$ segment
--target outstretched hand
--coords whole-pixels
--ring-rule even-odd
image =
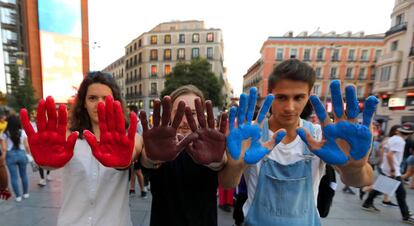
[[[27,135],[30,150],[35,162],[41,167],[61,168],[72,158],[75,143],[78,136],[78,132],[72,132],[66,140],[67,116],[66,105],[60,105],[58,111],[57,115],[56,110],[55,103],[51,95],[44,100],[43,99],[39,100],[37,115],[37,132],[35,132],[30,122],[27,110],[23,108],[20,112],[21,122],[24,129]],[[46,117],[46,111],[47,113],[47,120]]]
[[[188,145],[187,151],[195,162],[199,163],[197,164],[207,165],[211,163],[217,163],[222,161],[223,159],[226,146],[226,140],[225,135],[227,123],[227,113],[221,113],[220,127],[219,131],[215,129],[215,123],[213,111],[213,107],[211,101],[206,101],[207,119],[207,124],[204,113],[204,109],[202,104],[199,98],[195,98],[195,105],[199,127],[197,125],[193,117],[191,109],[187,106],[185,110],[185,114],[189,125],[192,131],[197,137],[197,139],[194,139],[192,143]]]
[[[132,161],[136,130],[137,126],[137,117],[134,112],[131,112],[130,117],[130,123],[128,131],[128,134],[126,134],[124,117],[121,105],[119,101],[114,101],[112,96],[107,96],[104,105],[101,101],[98,105],[98,116],[100,133],[99,142],[96,138],[95,135],[88,130],[84,130],[84,137],[91,147],[93,155],[103,165],[107,167],[118,168],[125,168],[129,166]]]
[[[357,117],[359,113],[358,101],[356,95],[354,85],[346,86],[346,100],[347,106],[346,113],[344,113],[342,97],[339,80],[334,80],[330,85],[335,118],[333,124],[327,116],[326,111],[318,97],[314,96],[309,97],[322,126],[323,134],[325,139],[320,142],[314,140],[310,134],[302,128],[297,129],[298,134],[309,147],[311,151],[327,163],[333,165],[342,165],[349,163],[356,165],[361,166],[365,163],[372,144],[371,121],[376,109],[378,102],[377,98],[373,96],[368,97],[365,102],[363,114],[363,120],[362,124],[357,123]]]
[[[177,129],[181,122],[185,109],[185,102],[180,101],[172,124],[170,124],[171,118],[172,104],[170,96],[165,96],[162,101],[162,105],[163,109],[162,118],[160,116],[160,112],[161,104],[160,100],[154,100],[153,123],[153,127],[149,130],[147,118],[145,111],[141,111],[140,115],[143,131],[143,137],[146,157],[153,161],[160,161],[162,162],[174,160],[187,144],[193,140],[193,139],[184,139],[178,142],[177,135]],[[161,119],[161,126],[160,123],[160,117]],[[193,135],[194,140],[196,137]]]
[[[260,142],[261,134],[269,131],[262,131],[263,123],[265,117],[270,108],[274,98],[273,95],[269,95],[265,98],[256,120],[252,122],[257,98],[257,89],[253,86],[250,90],[249,98],[244,92],[240,97],[240,104],[239,108],[234,107],[230,108],[229,123],[230,132],[227,137],[227,147],[230,157],[238,162],[241,156],[245,164],[255,164],[268,154],[273,148],[276,145],[281,141],[286,134],[284,130],[277,131],[269,141],[263,144]],[[237,128],[235,125],[236,115],[237,117]]]

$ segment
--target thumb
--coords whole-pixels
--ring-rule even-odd
[[[196,133],[192,133],[188,135],[177,144],[177,149],[180,150],[184,149],[188,144],[192,142],[198,138],[198,134]]]
[[[318,150],[322,148],[325,143],[325,141],[318,141],[313,138],[307,129],[300,127],[301,128],[297,128],[296,131],[299,136],[302,140],[308,147],[311,151]]]
[[[68,152],[73,152],[75,144],[79,134],[79,132],[75,131],[73,132],[68,136],[65,146],[65,150]]]
[[[84,130],[83,133],[83,135],[86,140],[90,146],[92,150],[93,153],[98,150],[98,143],[95,135],[88,130]]]
[[[262,145],[269,150],[272,150],[274,147],[275,146],[281,142],[286,135],[286,130],[284,129],[279,129],[273,134],[271,139]]]

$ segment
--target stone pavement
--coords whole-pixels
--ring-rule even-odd
[[[53,180],[49,182],[47,186],[43,187],[39,187],[37,183],[39,179],[38,173],[29,172],[30,177],[30,199],[25,199],[20,203],[15,202],[14,199],[7,201],[0,201],[0,225],[19,226],[32,226],[36,225],[45,226],[51,226],[56,225],[57,217],[60,205],[60,190],[61,186],[60,171],[58,170],[51,173]],[[327,226],[391,226],[407,225],[401,222],[401,216],[398,208],[394,208],[384,207],[380,205],[382,197],[377,198],[376,205],[382,211],[379,213],[373,213],[364,211],[360,208],[362,201],[359,200],[358,195],[349,195],[342,192],[342,186],[341,183],[338,187],[331,212],[327,218],[322,220],[322,225]],[[147,199],[141,199],[138,194],[131,197],[130,201],[132,220],[135,226],[148,226],[150,217],[150,208],[151,196]],[[218,214],[219,226],[231,226],[233,222],[231,213],[224,212],[219,209]],[[414,190],[407,189],[407,203],[414,211]],[[358,189],[353,189],[356,193]]]

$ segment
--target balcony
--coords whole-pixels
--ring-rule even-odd
[[[411,47],[410,49],[409,56],[412,57],[414,56],[414,47]]]
[[[407,22],[403,22],[403,23],[396,25],[392,27],[385,33],[385,37],[386,37],[399,32],[402,31],[406,31],[407,29]]]
[[[404,79],[403,86],[403,88],[410,87],[414,86],[414,77],[410,78],[408,78]]]
[[[397,63],[401,62],[402,58],[402,51],[400,51],[396,50],[398,51],[393,51],[385,54],[380,57],[377,63],[377,66],[380,66],[386,64],[391,64],[397,62]]]
[[[380,81],[375,80],[374,82],[373,89],[372,93],[389,92],[395,92],[395,91],[397,87],[397,82],[396,80]]]

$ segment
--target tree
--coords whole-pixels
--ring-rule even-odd
[[[165,87],[161,94],[162,97],[169,94],[181,86],[191,84],[195,86],[201,90],[206,99],[211,100],[215,106],[221,106],[223,98],[222,96],[221,89],[222,85],[215,74],[211,70],[211,64],[205,59],[202,58],[192,59],[191,63],[185,63],[181,62],[176,64],[171,73],[166,76]]]
[[[30,77],[25,75],[21,76],[20,75],[17,65],[10,65],[10,76],[11,80],[9,86],[11,91],[10,95],[7,96],[7,100],[11,107],[18,112],[22,108],[26,108],[30,113],[37,101],[34,95],[34,89]]]

